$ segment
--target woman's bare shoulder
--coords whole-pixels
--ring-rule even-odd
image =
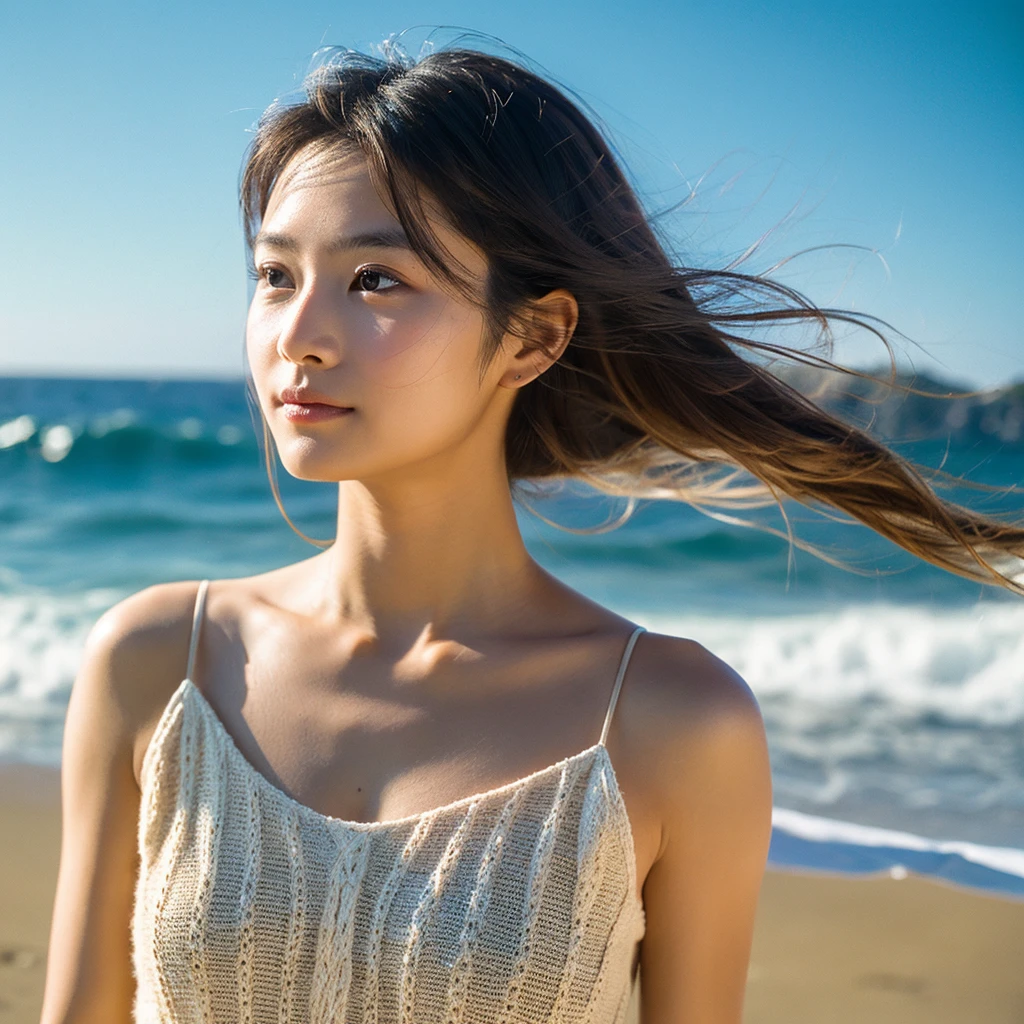
[[[90,634],[89,643],[97,643],[127,655],[136,649],[173,641],[175,629],[180,629],[184,613],[188,612],[189,626],[199,583],[195,581],[178,581],[153,584],[124,598],[105,611],[95,623]]]
[[[695,640],[649,632],[642,637],[635,650],[616,716],[616,724],[626,754],[654,793],[676,800],[680,791],[679,780],[697,778],[737,750],[764,745],[764,725],[760,708],[751,688],[736,670]]]
[[[76,685],[89,691],[93,698],[117,709],[133,749],[133,761],[137,780],[145,747],[163,709],[186,672],[188,647],[199,581],[181,581],[151,585],[118,602],[100,616],[88,634]]]
[[[631,697],[628,714],[634,728],[669,739],[697,728],[703,729],[720,720],[760,714],[756,699],[750,687],[738,672],[696,640],[646,631],[637,644],[629,669]]]
[[[86,650],[92,658],[104,660],[111,670],[114,681],[123,681],[127,688],[126,697],[137,687],[127,682],[139,676],[137,670],[142,669],[147,676],[154,670],[163,665],[172,676],[179,668],[183,677],[186,665],[187,646],[199,581],[181,581],[151,585],[123,599],[104,612],[92,627],[86,642]]]

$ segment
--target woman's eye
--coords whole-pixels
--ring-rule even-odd
[[[278,268],[262,265],[256,266],[250,265],[249,272],[250,276],[258,283],[264,282],[271,288],[276,289],[287,285],[289,281],[286,274]]]
[[[357,274],[354,283],[357,289],[370,292],[387,290],[400,284],[398,280],[383,271],[368,268],[361,271]]]
[[[287,277],[280,269],[272,267],[265,267],[263,270],[263,275],[268,285],[272,288],[276,288],[280,287],[287,281]]]

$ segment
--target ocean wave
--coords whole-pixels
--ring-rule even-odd
[[[945,879],[960,885],[1024,897],[1024,849],[992,846],[958,840],[933,840],[904,831],[877,828],[846,821],[814,816],[776,806],[772,814],[773,832],[768,863],[780,866],[853,874],[886,872],[893,878],[902,878],[911,873]]]
[[[177,461],[186,464],[251,460],[258,444],[251,426],[233,422],[219,422],[187,417],[159,424],[140,422],[130,410],[95,416],[88,419],[61,421],[41,421],[26,413],[0,423],[0,463],[9,472],[31,462],[87,469],[111,464],[126,465],[156,459]]]
[[[124,595],[105,589],[98,589],[76,594],[60,595],[21,587],[12,578],[13,574],[5,573],[0,577],[0,759],[59,764],[64,715],[88,631],[99,615]]]
[[[697,639],[741,674],[761,698],[796,697],[811,705],[885,704],[916,716],[933,716],[936,722],[993,726],[1024,722],[1024,604],[987,601],[968,608],[939,609],[882,603],[850,606],[814,614],[732,617],[636,613],[635,620],[666,633]]]

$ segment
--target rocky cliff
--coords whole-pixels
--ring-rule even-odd
[[[868,429],[873,434],[887,441],[948,440],[959,446],[983,441],[999,443],[1024,450],[1024,381],[963,397],[925,397],[838,372],[800,365],[779,363],[771,367],[774,373],[842,419]],[[938,379],[921,372],[915,374],[899,373],[896,384],[944,396],[971,391],[968,386]],[[869,371],[887,380],[889,369]]]

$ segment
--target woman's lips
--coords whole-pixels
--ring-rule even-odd
[[[336,419],[352,413],[354,409],[318,403],[299,404],[293,403],[282,403],[282,410],[285,418],[292,422],[307,423],[312,423]]]

